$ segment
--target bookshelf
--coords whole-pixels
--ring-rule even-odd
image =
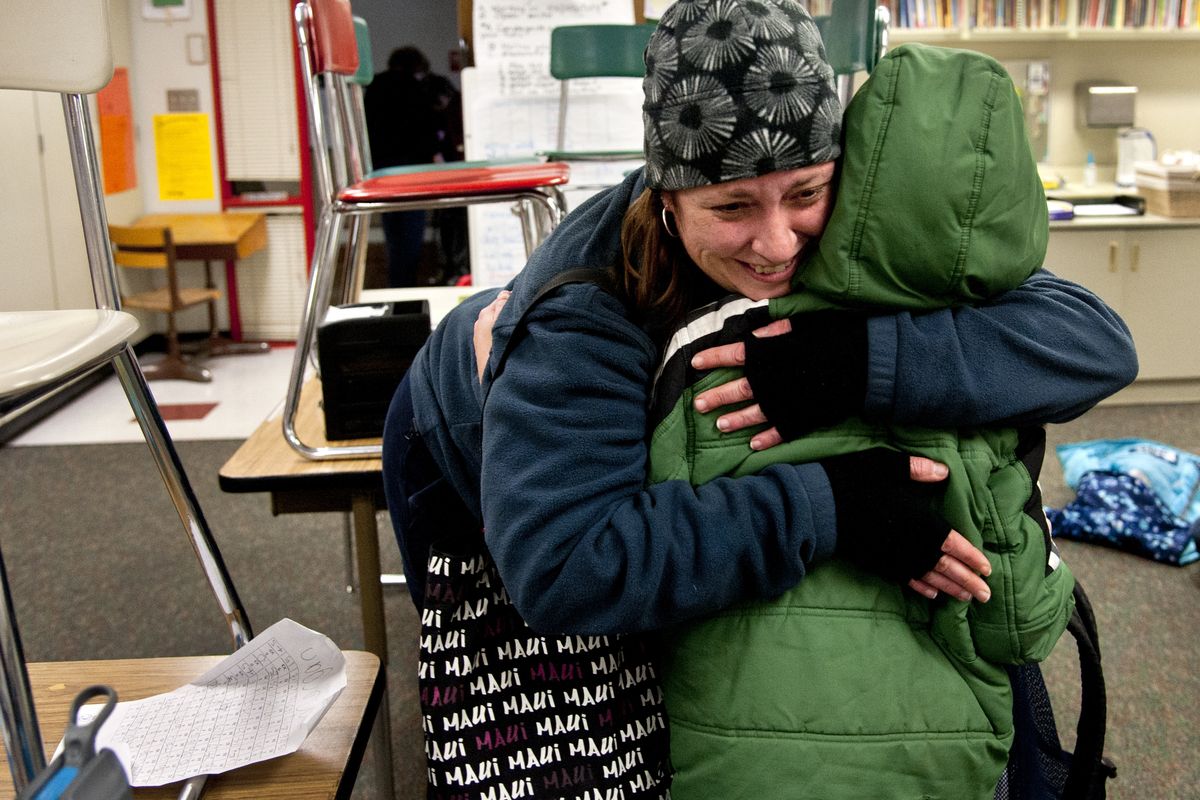
[[[891,13],[890,37],[893,44],[914,41],[944,44],[968,41],[1045,40],[1150,41],[1168,39],[1200,39],[1200,0],[882,0]]]

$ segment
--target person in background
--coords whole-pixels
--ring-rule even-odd
[[[499,294],[487,290],[457,306],[437,328],[397,390],[384,432],[384,487],[415,603],[421,605],[426,561],[435,540],[481,528],[509,595],[526,622],[537,631],[608,634],[653,631],[712,614],[740,602],[779,597],[837,552],[903,551],[912,520],[903,506],[863,501],[857,485],[844,495],[822,463],[773,464],[754,474],[693,485],[682,479],[647,485],[650,391],[667,336],[691,311],[732,291],[765,300],[785,296],[828,221],[840,134],[840,110],[811,20],[801,7],[787,0],[712,2],[677,3],[675,14],[707,21],[684,39],[683,55],[706,64],[709,74],[655,82],[662,68],[648,53],[646,152],[662,151],[671,163],[656,159],[570,213],[507,288],[507,304],[480,315]],[[1041,271],[986,305],[872,316],[852,332],[860,346],[837,363],[836,373],[863,377],[858,385],[829,396],[826,411],[909,425],[952,426],[1037,423],[1070,419],[1130,380],[1136,367],[1128,332],[1113,312],[1088,291]],[[738,247],[718,235],[725,226],[700,226],[684,243],[664,212],[665,193],[691,185],[746,189],[706,210],[739,227]],[[978,549],[944,534],[938,546],[909,561],[910,575],[922,580],[938,572],[977,600],[987,596]],[[616,270],[615,284],[567,283],[542,296],[542,287],[579,265]],[[797,353],[838,348],[850,323],[803,341],[784,339]],[[891,473],[873,488],[894,497],[919,488],[907,476]],[[785,388],[800,408],[822,403],[820,383]],[[492,336],[478,359],[474,337],[481,328]],[[666,114],[678,124],[665,132],[655,114]],[[731,86],[725,67],[749,81]],[[852,505],[860,512],[852,522],[839,513]],[[666,109],[659,100],[673,95],[684,100]],[[674,25],[665,18],[659,28],[670,36]]]
[[[396,49],[389,56],[387,70],[376,75],[366,89],[364,99],[368,135],[374,169],[461,160],[461,109],[459,92],[447,78],[431,72],[429,61],[417,47],[405,46]],[[429,213],[424,210],[387,212],[381,215],[387,249],[388,283],[392,287],[417,285],[417,276]]]

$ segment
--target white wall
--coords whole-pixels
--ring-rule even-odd
[[[129,0],[127,15],[131,53],[131,87],[137,137],[137,163],[139,182],[145,213],[180,213],[220,211],[220,197],[211,67],[208,56],[208,36],[206,6],[203,0],[191,0],[189,19],[164,21],[144,19],[142,15],[143,0]],[[169,89],[195,90],[199,97],[199,112],[208,115],[211,146],[212,199],[185,201],[160,199],[155,153],[153,119],[155,115],[168,113],[167,93]],[[188,35],[203,36],[204,64],[189,64],[187,55]]]
[[[1135,123],[1154,132],[1160,149],[1200,149],[1200,95],[1195,78],[1200,67],[1200,39],[1192,37],[1172,40],[1150,40],[1134,38],[1125,41],[1073,40],[1049,40],[1029,42],[951,42],[947,45],[980,50],[1000,60],[1048,60],[1051,65],[1050,133],[1048,163],[1068,173],[1081,172],[1088,152],[1093,150],[1103,180],[1110,180],[1116,164],[1116,129],[1084,129],[1076,124],[1075,83],[1090,80],[1112,80],[1138,86]]]
[[[58,94],[0,90],[0,239],[0,310],[21,310],[90,307],[94,302],[61,102]],[[115,67],[130,66],[130,54],[127,0],[110,0],[110,29]],[[141,191],[135,189],[105,198],[112,221],[127,221],[141,212]],[[94,100],[90,105],[94,129],[97,122]],[[98,131],[93,132],[98,144]]]

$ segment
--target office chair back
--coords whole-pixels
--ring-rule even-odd
[[[120,309],[115,269],[108,251],[104,202],[99,175],[99,164],[90,124],[90,111],[83,95],[96,92],[110,81],[113,73],[107,3],[98,1],[51,0],[43,3],[7,3],[0,28],[0,87],[62,93],[75,179],[81,210],[90,271],[97,309]]]
[[[359,64],[358,48],[351,5],[348,0],[308,0],[311,11],[312,49],[314,57],[313,71],[317,73],[334,73],[348,76],[356,74]]]
[[[552,76],[560,81],[560,100],[556,148],[560,153],[565,150],[567,111],[569,103],[569,84],[571,80],[583,78],[612,77],[641,78],[645,75],[644,53],[649,39],[656,27],[656,23],[572,25],[555,27],[551,32],[550,71]]]

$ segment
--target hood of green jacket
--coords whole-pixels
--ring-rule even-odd
[[[838,305],[925,309],[984,300],[1018,285],[1043,264],[1048,238],[1048,215],[1044,192],[1025,129],[1021,103],[1009,75],[997,61],[977,52],[906,43],[887,53],[848,106],[843,127],[846,139],[835,208],[815,254],[799,275],[794,297],[815,294]]]

